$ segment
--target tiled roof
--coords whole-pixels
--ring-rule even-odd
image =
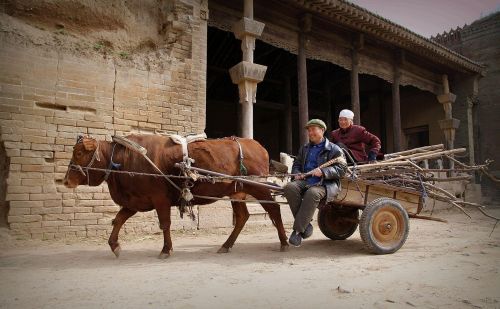
[[[481,74],[485,68],[482,64],[472,60],[430,39],[424,37],[410,30],[368,10],[350,2],[343,0],[288,0],[311,12],[322,15],[327,18],[361,32],[366,33],[400,47],[421,55],[437,62],[445,64],[452,67],[458,67],[463,70]]]

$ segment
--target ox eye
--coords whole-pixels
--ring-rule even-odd
[[[82,151],[77,151],[76,154],[77,157],[81,157],[83,153]]]

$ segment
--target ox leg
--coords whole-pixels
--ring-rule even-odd
[[[118,258],[120,254],[121,248],[118,241],[118,235],[121,228],[126,221],[128,219],[136,213],[137,211],[132,210],[123,207],[120,210],[117,214],[115,218],[112,222],[113,228],[111,234],[109,238],[108,243],[112,251],[115,255]]]
[[[274,226],[276,227],[281,244],[280,251],[284,252],[288,250],[289,246],[281,215],[280,205],[276,203],[271,202],[269,203],[260,203],[264,209],[268,214]],[[273,199],[270,191],[266,189],[258,188],[251,187],[248,193],[255,197],[256,199],[261,200],[272,201]]]
[[[234,244],[237,238],[244,226],[250,216],[245,202],[231,202],[234,216],[235,220],[235,225],[233,230],[229,237],[226,241],[221,247],[218,251],[218,253],[228,253],[230,249]],[[239,193],[234,194],[230,198],[237,199],[245,199],[245,194]]]
[[[165,201],[161,201],[159,202],[155,202],[155,207],[158,216],[160,229],[163,231],[164,240],[164,244],[161,252],[158,257],[160,259],[164,259],[169,258],[173,250],[173,249],[170,231],[171,223],[171,208],[170,204]]]

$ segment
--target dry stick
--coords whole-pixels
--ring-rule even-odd
[[[412,213],[408,213],[408,215],[411,219],[412,218],[427,220],[436,221],[446,223],[448,223],[448,221],[443,219],[433,217],[429,216],[425,216],[419,215]]]
[[[389,162],[400,161],[423,155],[430,155],[444,151],[445,150],[438,149],[436,150],[428,151],[424,153],[415,153],[403,156],[387,159],[384,160],[384,162]]]
[[[443,144],[439,144],[437,145],[433,145],[416,148],[409,150],[402,151],[388,154],[385,155],[385,157],[390,158],[401,156],[414,153],[429,151],[437,149],[444,149],[444,145]]]
[[[402,165],[412,165],[407,161],[400,161],[400,159],[408,159],[403,157],[404,158],[396,158],[398,159],[393,161],[391,160],[383,161],[378,163],[359,165],[357,167],[358,170],[369,170],[384,167]],[[447,154],[451,154],[464,152],[467,150],[464,148],[458,148],[460,149],[455,149],[443,151],[437,151],[429,153],[422,155],[415,156],[411,156],[411,160],[415,162],[430,159],[441,157],[443,155]]]
[[[448,159],[453,161],[454,162],[458,165],[465,168],[471,168],[471,166],[469,166],[452,157],[448,155],[445,155]]]
[[[424,177],[421,179],[425,181],[446,182],[451,181],[467,180],[471,180],[472,176],[468,175],[466,176],[461,176],[445,178]]]
[[[472,217],[459,205],[455,203],[456,197],[454,196],[450,193],[443,189],[425,182],[422,182],[424,186],[428,187],[434,190],[438,191],[442,193],[446,196],[448,197],[448,200],[445,196],[444,201],[448,202],[459,209],[470,218]],[[394,179],[389,181],[404,181],[409,183],[420,184],[421,184],[421,182],[416,180],[400,179]]]
[[[433,189],[443,193],[446,196],[451,200],[446,199],[446,197],[444,201],[448,202],[455,206],[461,210],[470,218],[471,218],[459,204],[461,204],[475,207],[484,215],[490,218],[495,220],[500,221],[500,218],[498,218],[489,214],[488,214],[483,210],[484,206],[481,205],[476,203],[469,202],[458,200],[454,195],[443,189],[428,183],[423,182],[423,184]],[[419,183],[419,181],[409,180],[405,179],[404,181],[406,181],[412,183]],[[442,198],[442,196],[439,197]]]
[[[419,166],[410,160],[408,158],[406,161],[410,163],[410,165],[411,165],[415,168],[420,171],[423,171],[423,169]]]
[[[420,155],[410,158],[414,161],[422,161],[427,159],[431,159],[439,157],[443,155],[452,154],[454,154],[466,152],[466,148],[456,148],[458,149],[454,149],[441,151],[434,153]]]
[[[488,165],[492,162],[488,160],[487,160],[485,165],[471,166],[467,165],[451,157],[446,155],[448,158],[449,159],[455,162],[456,164],[461,166],[465,169],[478,170],[482,172],[489,178],[494,182],[499,183],[500,183],[500,179],[497,178],[488,171],[487,170]]]
[[[487,169],[483,167],[479,169],[494,182],[499,183],[500,183],[500,179],[497,178],[486,170]]]

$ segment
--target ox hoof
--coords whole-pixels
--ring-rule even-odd
[[[121,252],[121,248],[122,247],[118,246],[113,250],[113,252],[116,258],[119,258]]]
[[[280,252],[285,252],[289,251],[289,245],[281,245],[280,250]]]
[[[170,257],[170,253],[167,253],[161,252],[158,257],[158,258],[164,260],[162,259],[166,259]]]
[[[217,252],[218,253],[228,253],[230,252],[230,248],[221,247]]]

